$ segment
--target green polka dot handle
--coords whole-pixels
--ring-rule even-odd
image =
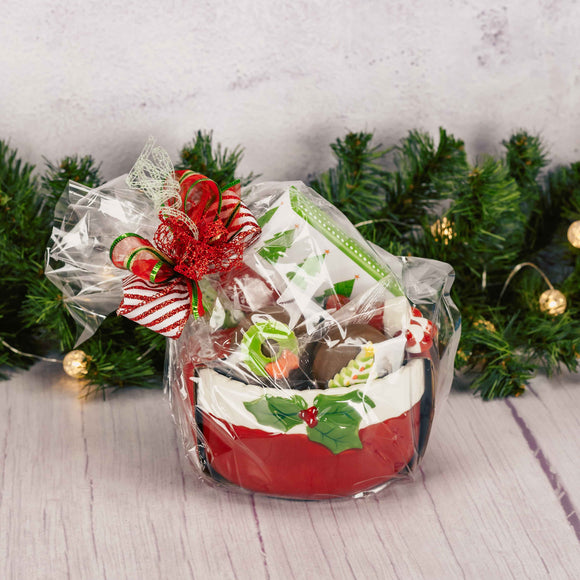
[[[384,265],[379,262],[373,254],[356,240],[346,235],[328,215],[299,191],[296,187],[292,186],[289,193],[292,209],[310,225],[322,234],[340,250],[374,279],[383,283],[387,289],[395,296],[403,296],[403,291],[395,275]]]

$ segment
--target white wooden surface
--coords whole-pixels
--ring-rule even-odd
[[[365,499],[315,503],[277,500],[216,490],[200,482],[182,457],[167,405],[160,391],[126,390],[103,400],[78,400],[75,382],[63,376],[58,365],[43,363],[0,384],[0,578],[20,580],[74,578],[100,579],[201,578],[207,579],[364,578],[580,578],[580,520],[575,510],[580,504],[580,375],[535,379],[531,391],[518,399],[485,403],[468,393],[453,392],[436,426],[425,460],[415,482],[391,486],[379,495]]]

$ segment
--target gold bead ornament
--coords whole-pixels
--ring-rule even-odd
[[[481,329],[485,329],[491,333],[495,333],[497,330],[494,324],[491,322],[482,318],[478,318],[473,324],[474,328]]]
[[[571,245],[576,248],[580,248],[580,220],[577,220],[570,225],[567,232],[567,237]]]
[[[82,379],[88,372],[88,365],[89,359],[85,352],[81,350],[72,350],[63,358],[63,368],[66,374],[75,379]]]
[[[445,217],[441,218],[431,225],[431,232],[433,237],[435,241],[443,241],[444,245],[448,245],[450,240],[452,240],[456,235],[452,227],[452,222]]]
[[[559,315],[565,312],[567,304],[565,295],[557,289],[552,288],[543,292],[540,296],[539,300],[540,310],[554,316]]]

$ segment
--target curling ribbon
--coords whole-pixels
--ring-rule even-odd
[[[160,222],[152,242],[134,233],[125,233],[115,239],[110,248],[111,259],[115,266],[128,270],[133,274],[123,279],[123,301],[116,312],[167,337],[179,338],[190,314],[197,318],[203,315],[202,296],[198,281],[208,274],[225,272],[241,266],[244,249],[254,242],[261,230],[252,214],[240,199],[240,186],[238,181],[221,192],[216,183],[203,175],[187,171],[175,171],[168,183],[178,182],[179,186],[173,194],[168,194],[159,209]]]

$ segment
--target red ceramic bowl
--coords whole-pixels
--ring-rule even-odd
[[[247,490],[280,497],[303,499],[320,499],[351,496],[380,487],[407,470],[422,453],[426,444],[432,419],[433,403],[431,364],[429,359],[415,358],[390,375],[355,387],[299,391],[275,389],[243,384],[208,368],[198,369],[188,382],[194,421],[192,427],[199,461],[208,475],[218,481],[235,485]]]

